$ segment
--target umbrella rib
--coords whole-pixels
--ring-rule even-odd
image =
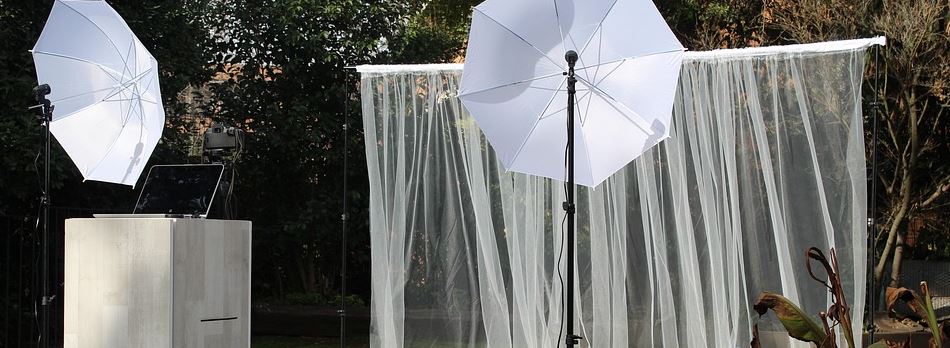
[[[542,115],[541,119],[544,119],[554,115],[567,109],[566,105],[552,112],[545,114],[547,115]],[[576,99],[578,105],[581,101],[583,101],[592,94],[589,89],[586,93],[579,98]],[[582,119],[581,125],[583,126],[583,121]]]
[[[599,26],[596,34],[598,38],[598,42],[597,61],[600,62],[602,57],[603,45],[603,27]],[[593,76],[590,80],[596,82],[598,74],[600,70],[600,65],[598,65],[594,71]]]
[[[116,87],[114,86],[110,87],[109,87],[77,94],[70,96],[57,99],[52,101],[51,103],[55,104],[63,101],[80,97],[101,92],[112,90]]]
[[[583,127],[586,123],[587,117],[589,116],[591,104],[593,104],[589,101],[588,100],[585,112],[581,120],[581,126]],[[592,90],[588,89],[586,94],[585,94],[584,98],[589,97],[593,92]]]
[[[597,73],[595,73],[595,78],[593,81],[595,85],[599,85],[599,83],[604,81],[611,75],[619,69],[626,61],[627,60],[621,60],[617,65],[603,76],[601,78],[598,82],[596,79],[597,75]],[[599,70],[599,65],[598,67],[598,72]]]
[[[121,52],[116,44],[112,39],[110,35],[103,30],[97,23],[81,12],[71,6],[65,1],[61,1],[63,5],[82,17],[84,18],[101,32],[111,44],[115,51],[121,56]]]
[[[565,42],[565,36],[561,25],[560,16],[557,4],[557,0],[551,0],[554,4],[555,13],[555,17],[557,24],[562,45],[563,46]],[[570,40],[573,46],[576,47],[577,45],[573,35],[569,31],[567,36]],[[579,60],[582,66],[583,64],[583,57],[579,55]]]
[[[671,50],[650,53],[637,56],[633,56],[624,58],[620,58],[605,62],[586,66],[574,69],[576,71],[580,71],[599,67],[599,66],[611,64],[627,60],[631,60],[643,58],[652,56],[684,51],[684,49],[675,49]]]
[[[588,65],[581,67],[576,68],[574,72],[587,70],[596,68],[603,65],[606,65],[626,60],[630,59],[634,59],[635,57],[633,58],[620,58],[605,62],[598,63],[593,65]]]
[[[556,22],[561,40],[561,42],[564,42],[564,35],[563,30],[561,24],[558,6],[557,4],[557,0],[552,0],[553,6],[554,4],[555,16]]]
[[[120,118],[120,122],[122,123],[123,127],[124,128],[128,123],[133,113],[134,109],[134,105],[133,103],[135,99],[134,97],[135,95],[133,91],[132,96],[129,97],[128,102],[128,108],[126,112],[125,111],[125,116]],[[122,107],[122,103],[120,101],[119,107],[121,108]]]
[[[584,144],[584,151],[587,159],[588,165],[588,172],[590,176],[590,180],[594,182],[593,167],[593,163],[591,163],[591,159],[590,150],[585,136],[583,125],[580,128],[580,136],[581,140]]]
[[[151,72],[151,68],[150,68],[137,75],[130,78],[126,82],[121,82],[117,89],[116,87],[115,93],[111,93],[111,94],[105,97],[100,101],[106,101],[104,100],[110,98],[123,91],[128,89],[130,87],[134,87],[135,83],[145,77],[149,73]]]
[[[552,88],[538,87],[529,86],[528,89],[533,89],[547,91],[555,92],[562,91],[564,91],[556,88]]]
[[[506,31],[510,33],[516,37],[527,45],[532,48],[548,61],[559,69],[564,70],[564,67],[560,65],[549,57],[543,52],[535,46],[519,35],[495,19],[487,14],[476,7],[475,10],[480,13]]]
[[[100,102],[106,103],[113,102],[117,102],[130,101],[138,99],[151,104],[158,104],[154,101],[150,100],[146,100],[140,97],[138,98],[130,98],[116,99],[104,100]]]
[[[589,97],[592,99],[594,99],[590,96],[594,94],[592,90],[588,89],[586,93],[579,99],[575,102],[576,112],[580,121],[580,132],[582,141],[584,141],[584,146],[586,157],[588,160],[588,168],[591,180],[594,180],[593,175],[591,159],[589,148],[587,145],[585,134],[583,130],[590,112],[589,111],[590,105],[592,104],[591,101],[587,101],[587,107],[586,112],[582,113],[580,109],[583,101]]]
[[[563,76],[563,73],[554,73],[547,75],[532,78],[520,81],[505,84],[478,90],[469,92],[465,92],[458,95],[458,97],[467,96],[497,89],[511,86],[524,83],[531,82],[543,79],[559,76]]]
[[[622,110],[620,110],[621,107],[627,111],[635,115],[639,115],[637,113],[602,90],[601,89],[582,78],[578,78],[578,81],[582,82],[587,85],[595,94],[599,95],[609,102],[608,105],[610,105],[618,111],[623,117],[642,130],[646,134],[651,135],[655,134],[648,127],[641,124],[644,121],[634,119],[629,116]]]
[[[98,169],[98,168],[108,156],[112,152],[119,139],[118,135],[112,142],[109,146],[103,157],[98,160],[95,165],[88,170],[88,172],[90,175]],[[125,130],[126,126],[124,124],[118,133],[121,134]]]
[[[118,78],[115,76],[113,76],[114,70],[110,69],[107,70],[106,67],[105,67],[101,65],[96,66],[98,67],[112,80],[119,85],[123,84],[122,83],[122,78],[125,76],[119,75],[118,74]]]
[[[506,168],[510,168],[513,163],[520,157],[524,147],[544,117],[543,117],[546,112],[550,107],[556,98],[558,94],[553,92],[552,95],[545,107],[538,116],[537,120],[529,132],[525,137],[515,154],[510,161],[506,164]],[[563,85],[566,81],[566,79],[559,84],[558,88]]]
[[[117,135],[108,148],[108,149],[105,153],[105,155],[101,158],[97,162],[89,171],[90,174],[94,172],[97,169],[113,150],[115,146],[118,142],[119,138]],[[127,127],[127,124],[123,124],[117,134],[121,134]]]
[[[100,104],[98,103],[92,103],[90,104],[85,106],[75,111],[61,115],[59,115],[55,116],[53,122],[55,122],[60,121],[77,114],[82,112],[94,106]]]
[[[124,78],[126,73],[132,74],[133,73],[132,69],[129,65],[128,60],[126,57],[131,56],[133,52],[134,42],[130,41],[129,47],[127,51],[125,56],[122,57],[123,65],[123,75],[122,75]],[[134,77],[129,80],[131,81],[135,78]]]
[[[568,34],[568,38],[570,39],[571,44],[575,47],[577,47],[577,44],[575,38],[574,40],[574,35],[569,32]],[[578,57],[578,62],[582,65],[584,65],[583,60],[583,55],[579,54]]]
[[[597,28],[591,35],[587,40],[580,52],[579,56],[583,56],[598,31],[602,30],[603,23],[612,11],[616,5],[620,0],[615,0],[607,10],[604,15],[598,23]]]
[[[138,114],[140,121],[141,122],[139,132],[140,130],[140,143],[142,140],[142,131],[146,126],[146,115],[145,113],[143,103],[142,105],[143,100],[141,97],[141,92],[139,93],[138,102]]]
[[[143,89],[144,91],[148,91],[150,88],[152,83],[157,79],[154,78],[150,78],[152,79],[148,79],[148,81]],[[150,68],[146,70],[149,71],[153,70],[151,66]],[[156,65],[157,67],[157,62]],[[143,78],[144,80],[144,77]]]
[[[76,61],[89,64],[94,65],[98,67],[103,70],[116,74],[118,76],[122,76],[122,74],[115,70],[102,64],[98,63],[88,60],[71,56],[61,54],[42,51],[37,51],[33,50],[32,53],[35,54],[40,54],[62,58]],[[115,80],[115,77],[110,76],[111,79]]]
[[[103,102],[110,102],[106,99],[119,93],[113,93],[99,101],[95,103],[91,103],[75,111],[56,117],[56,121],[60,121],[64,119],[79,113],[96,105]],[[122,92],[127,88],[120,88],[110,87],[115,89],[118,92]],[[83,60],[70,57],[66,56],[62,56],[63,58],[74,59],[81,61]],[[155,104],[159,103],[149,100],[144,101]],[[35,53],[50,54],[45,52],[33,52]],[[65,98],[61,100],[69,99]],[[117,87],[122,87],[121,85]],[[53,54],[51,55],[58,56]]]

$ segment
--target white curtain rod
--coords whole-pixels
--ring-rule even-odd
[[[749,58],[767,55],[834,52],[861,49],[876,45],[885,47],[887,39],[883,36],[870,38],[834,41],[804,44],[784,45],[731,49],[720,49],[708,51],[689,51],[685,53],[684,61],[704,60],[737,59]],[[354,67],[360,73],[385,73],[408,72],[453,71],[461,71],[465,64],[418,64],[396,65],[362,65]]]

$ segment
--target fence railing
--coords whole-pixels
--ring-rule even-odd
[[[39,336],[38,321],[40,290],[40,259],[41,253],[40,234],[36,227],[36,216],[22,216],[0,215],[0,348],[36,347]],[[92,217],[93,212],[99,212],[103,210],[71,207],[52,207],[50,211],[50,256],[51,286],[53,293],[50,342],[55,346],[62,346],[63,310],[62,304],[63,286],[63,264],[64,252],[63,241],[65,220],[71,218]]]

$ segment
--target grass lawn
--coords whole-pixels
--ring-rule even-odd
[[[255,336],[251,338],[251,348],[340,348],[340,342],[338,338],[330,337],[331,338],[317,337],[293,337],[271,336]],[[368,347],[369,343],[368,338],[364,337],[348,337],[346,348]]]

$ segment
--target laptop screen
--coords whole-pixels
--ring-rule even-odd
[[[140,195],[133,212],[135,214],[178,214],[207,216],[224,169],[221,164],[208,164],[206,165],[156,165],[151,168],[147,176]]]

